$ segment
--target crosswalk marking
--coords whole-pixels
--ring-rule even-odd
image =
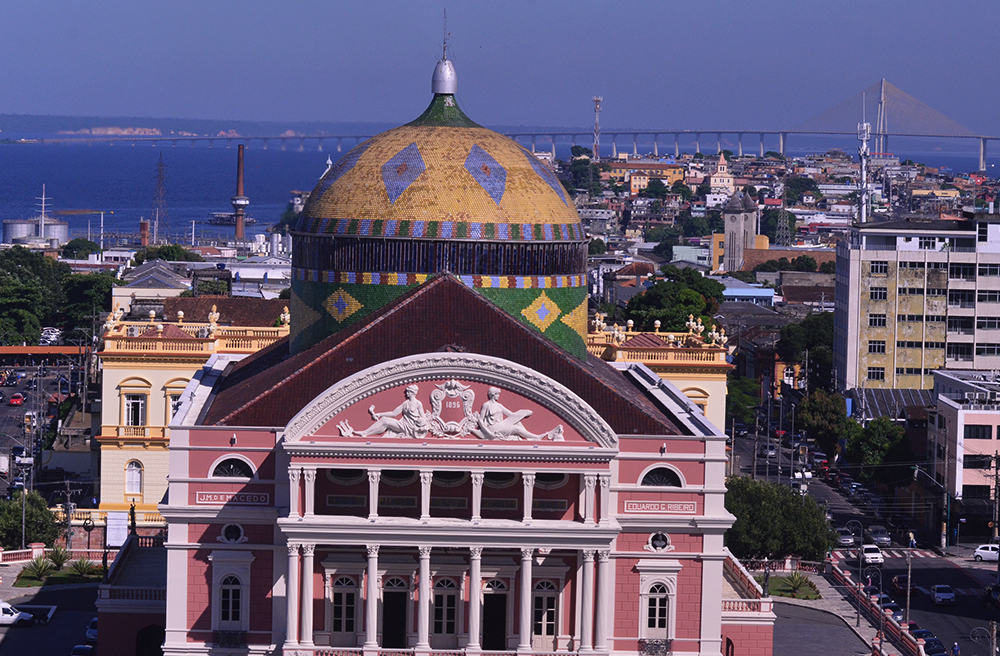
[[[833,558],[839,560],[857,560],[857,551],[852,549],[839,549],[833,551]],[[887,558],[906,558],[908,549],[882,549],[883,556]],[[925,550],[913,549],[911,555],[915,558],[933,558],[938,556],[934,552]]]

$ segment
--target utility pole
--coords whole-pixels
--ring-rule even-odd
[[[599,151],[600,145],[600,124],[599,120],[602,109],[601,103],[603,102],[603,96],[593,96],[592,100],[595,106],[595,118],[594,131],[593,150],[594,162],[600,162],[600,155]]]
[[[161,152],[156,168],[156,183],[154,199],[154,208],[153,212],[154,222],[154,245],[157,243],[159,226],[162,224],[164,234],[169,236],[169,217],[167,209],[165,188],[166,168]]]

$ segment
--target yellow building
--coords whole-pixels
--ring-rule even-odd
[[[630,181],[632,176],[639,175],[644,177],[647,181],[651,178],[658,178],[668,187],[678,180],[683,181],[685,174],[685,166],[669,163],[638,160],[614,161],[610,163],[610,178],[619,181]]]
[[[711,265],[713,273],[723,270],[725,262],[725,234],[717,233],[712,235],[712,252]],[[770,247],[769,238],[765,235],[758,234],[754,238],[754,249],[767,251]],[[774,259],[778,259],[779,255],[776,255]],[[807,252],[802,254],[811,254]]]
[[[290,334],[287,301],[201,297],[171,300],[161,318],[154,316],[143,322],[123,321],[124,312],[119,307],[110,315],[104,327],[103,346],[98,354],[102,371],[102,425],[99,439],[101,464],[100,487],[100,511],[126,511],[134,502],[141,523],[159,523],[156,508],[167,488],[169,423],[191,378],[213,354],[251,354]],[[200,315],[197,321],[188,321],[181,307],[187,307],[190,318]]]
[[[721,430],[725,427],[727,386],[727,373],[734,368],[726,359],[729,352],[725,331],[703,333],[706,327],[690,318],[687,332],[663,333],[657,328],[652,332],[634,331],[630,320],[623,331],[616,325],[609,329],[605,326],[602,315],[598,314],[596,319],[591,322],[587,345],[590,353],[610,362],[632,362],[644,364],[662,379],[670,382],[697,405],[711,423]]]

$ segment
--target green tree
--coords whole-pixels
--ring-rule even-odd
[[[845,431],[845,424],[848,420],[846,412],[846,403],[843,396],[835,394],[830,394],[821,389],[815,389],[797,406],[796,419],[807,433],[813,437],[824,453],[833,456],[837,451],[838,441]]]
[[[832,530],[826,521],[824,512],[811,496],[802,496],[787,486],[761,481],[754,481],[747,477],[731,477],[727,482],[725,508],[737,518],[725,535],[724,542],[735,556],[742,559],[782,558],[792,555],[815,561],[822,560],[834,543]]]
[[[573,159],[581,157],[592,158],[593,156],[593,151],[590,149],[582,146],[576,145],[571,146],[571,155]]]
[[[634,321],[637,330],[653,330],[655,320],[661,321],[661,331],[683,331],[689,314],[702,318],[703,322],[710,323],[722,300],[724,288],[722,284],[703,276],[695,269],[682,269],[669,265],[664,265],[661,269],[664,277],[644,293],[634,296],[629,302],[626,308],[626,318]]]
[[[693,217],[688,209],[680,213],[674,223],[680,226],[684,237],[701,237],[711,234],[711,228],[708,221],[705,217]]]
[[[806,317],[803,321],[785,326],[781,330],[781,337],[777,345],[778,356],[786,363],[804,363],[807,350],[809,361],[808,381],[811,389],[831,389],[833,334],[834,317],[832,312],[819,312]]]
[[[205,261],[203,257],[196,253],[188,250],[179,245],[171,244],[172,245],[154,246],[139,250],[136,254],[134,260],[136,265],[149,261],[159,259],[167,261],[180,261],[201,262]]]
[[[747,426],[753,426],[756,419],[754,407],[760,404],[761,400],[760,382],[754,379],[730,374],[727,383],[726,410],[726,429],[730,428],[734,418]]]
[[[82,238],[75,238],[67,243],[62,250],[62,257],[68,259],[86,259],[90,253],[101,253],[99,245],[89,240]]]
[[[299,213],[295,212],[295,211],[292,203],[288,203],[285,209],[280,216],[278,222],[274,228],[283,231],[288,228],[292,228],[298,223]]]
[[[608,249],[606,243],[601,239],[592,239],[588,245],[588,255],[602,255],[606,253]]]
[[[5,309],[9,309],[8,303],[14,301],[16,308],[23,308],[37,319],[40,324],[54,322],[65,302],[63,284],[66,277],[71,274],[70,266],[38,253],[34,253],[20,246],[16,246],[0,252],[0,287],[13,287],[0,291],[0,317],[2,317]],[[37,335],[33,338],[26,336],[27,341],[37,340]]]
[[[688,185],[681,180],[677,180],[671,185],[670,189],[671,193],[678,194],[685,201],[690,201],[694,196],[694,194]]]
[[[817,197],[821,196],[816,182],[814,179],[806,177],[791,177],[786,180],[785,189],[785,195],[792,203],[796,203],[800,201],[805,193],[811,193]]]
[[[761,234],[767,235],[771,242],[775,244],[778,221],[781,219],[782,210],[768,209],[761,214]],[[785,212],[785,219],[789,225],[789,232],[794,235],[796,231],[795,220],[795,215],[789,212]]]
[[[767,151],[764,155],[764,159],[775,159],[784,161],[785,157],[780,153],[776,151]]]
[[[112,290],[115,285],[116,279],[112,273],[106,272],[97,274],[74,274],[67,277],[64,286],[67,301],[62,314],[64,326],[71,331],[75,328],[88,328],[92,326],[97,315],[111,310]]]
[[[849,436],[847,444],[847,452],[851,460],[861,465],[861,470],[858,475],[862,481],[877,480],[889,485],[900,484],[910,478],[909,469],[903,458],[908,456],[912,460],[912,455],[908,451],[908,445],[904,444],[905,430],[890,419],[884,416],[871,421],[864,429]]]
[[[40,542],[52,547],[61,532],[54,515],[48,508],[45,500],[38,492],[31,491],[25,498],[24,516],[25,518],[24,543]],[[0,544],[6,549],[19,549],[22,541],[22,506],[21,495],[24,491],[19,491],[10,499],[0,500]]]
[[[291,287],[287,287],[282,289],[278,296],[279,299],[287,300],[291,300]]]
[[[668,189],[661,179],[657,178],[653,178],[649,180],[646,188],[641,191],[639,196],[658,199],[665,199],[669,192]]]
[[[793,259],[791,263],[793,270],[799,272],[815,272],[817,268],[816,260],[812,257],[807,255],[803,255]]]
[[[756,198],[758,194],[757,188],[753,185],[747,185],[744,189],[745,193],[750,196]]]
[[[711,193],[711,188],[709,184],[703,183],[697,187],[695,194],[700,198],[704,198]]]
[[[836,265],[835,261],[830,261],[828,260],[819,265],[819,273],[834,274],[836,271]]]

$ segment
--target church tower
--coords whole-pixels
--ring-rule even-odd
[[[725,233],[724,254],[724,269],[727,273],[740,270],[744,261],[744,251],[755,247],[756,236],[758,232],[757,204],[746,192],[733,194],[723,208],[724,229]]]

